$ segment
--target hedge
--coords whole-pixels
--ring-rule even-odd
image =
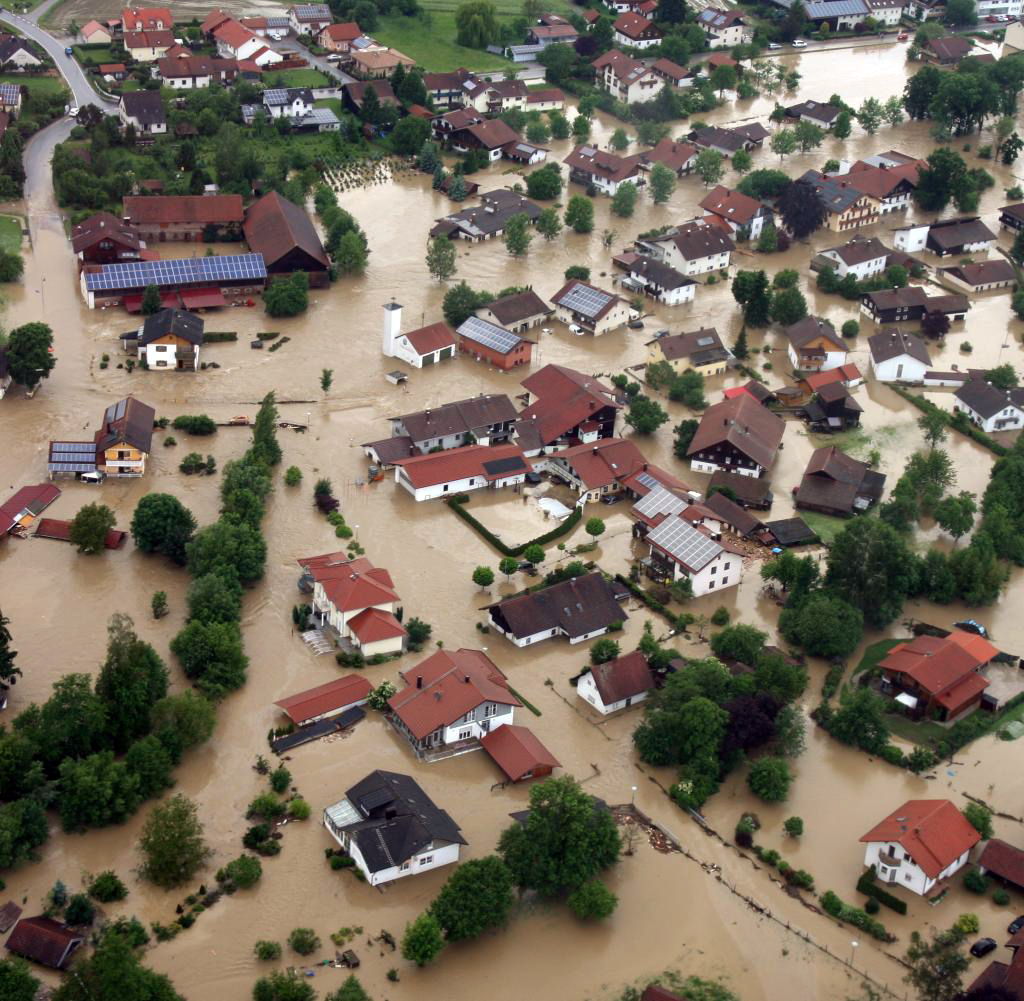
[[[902,915],[907,914],[907,905],[903,900],[889,893],[875,882],[875,867],[872,866],[862,874],[857,883],[857,890],[864,895],[874,898],[887,907]]]
[[[827,891],[819,897],[822,908],[831,916],[837,919],[851,924],[881,941],[889,942],[894,941],[894,936],[890,934],[882,923],[873,918],[864,911],[845,903],[832,891]]]
[[[630,579],[622,574],[616,574],[615,579],[626,587],[640,601],[653,611],[664,616],[675,626],[676,618],[669,612],[666,606],[651,596],[643,589]]]
[[[504,543],[464,507],[467,499],[465,494],[447,499],[447,504],[452,510],[504,556],[513,557],[520,557],[529,546],[536,545],[545,546],[572,531],[582,518],[582,508],[578,505],[569,516],[554,529],[543,535],[511,548]]]
[[[237,332],[230,331],[228,332],[205,332],[203,335],[203,343],[228,342],[233,342],[237,341]]]
[[[172,425],[173,429],[181,430],[193,435],[202,436],[214,434],[217,430],[217,426],[213,419],[206,415],[181,415],[174,418]]]
[[[937,414],[941,415],[946,425],[972,439],[998,456],[1004,456],[1009,453],[1009,449],[995,441],[985,432],[978,428],[962,413],[950,414],[922,396],[911,393],[898,386],[890,385],[892,389],[914,406],[926,414]]]

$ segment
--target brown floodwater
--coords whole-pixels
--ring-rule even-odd
[[[5,491],[45,478],[48,440],[93,430],[107,403],[131,391],[166,416],[203,411],[220,420],[255,411],[254,402],[272,387],[282,401],[282,416],[311,426],[308,434],[281,433],[286,463],[303,469],[303,486],[275,490],[264,526],[269,546],[266,579],[246,596],[244,630],[251,662],[247,686],[222,704],[215,737],[177,771],[177,789],[198,801],[214,855],[208,875],[239,852],[246,804],[264,785],[251,767],[275,721],[274,700],[338,675],[332,657],[314,657],[291,628],[298,557],[337,548],[335,535],[309,502],[312,478],[329,475],[369,558],[391,571],[407,613],[429,621],[445,647],[483,646],[542,715],[522,718],[589,791],[615,804],[630,801],[675,833],[692,857],[721,868],[722,881],[683,854],[660,855],[642,840],[609,878],[621,905],[604,927],[581,927],[560,907],[526,907],[505,932],[448,950],[433,969],[420,971],[366,940],[384,928],[397,936],[434,896],[448,872],[432,872],[378,892],[326,867],[322,851],[333,844],[315,818],[373,767],[411,772],[463,827],[470,858],[486,855],[529,789],[491,789],[501,776],[482,753],[422,766],[374,715],[348,736],[300,748],[288,760],[295,784],[314,808],[311,821],[285,828],[284,848],[255,889],[226,898],[174,941],[150,948],[146,961],[169,974],[190,1001],[244,1001],[263,967],[251,957],[255,939],[283,940],[295,925],[313,926],[324,941],[340,926],[359,926],[360,976],[374,998],[476,998],[482,980],[495,1001],[523,996],[608,998],[638,978],[669,968],[723,978],[748,1001],[795,996],[830,999],[856,992],[857,979],[835,955],[903,995],[902,970],[879,946],[810,911],[676,809],[660,790],[673,776],[638,767],[630,741],[636,714],[596,723],[567,684],[587,655],[558,642],[525,652],[475,628],[488,597],[469,581],[474,566],[498,561],[483,541],[439,504],[416,504],[389,481],[366,487],[361,443],[387,434],[387,416],[482,392],[516,392],[519,378],[461,359],[412,375],[403,389],[383,380],[396,363],[379,355],[380,307],[394,296],[404,305],[406,326],[439,319],[444,287],[430,279],[423,264],[427,230],[452,207],[422,176],[408,174],[339,193],[368,234],[372,253],[366,274],[315,292],[307,315],[273,322],[255,307],[210,314],[208,328],[239,331],[238,344],[210,344],[203,356],[221,367],[186,376],[118,369],[118,335],[136,323],[121,310],[88,311],[78,293],[73,259],[47,183],[31,183],[25,284],[9,289],[5,326],[41,319],[54,328],[59,365],[32,401],[16,390],[1,403],[0,485]],[[88,558],[57,542],[13,539],[0,546],[0,607],[9,616],[25,677],[12,694],[8,718],[47,695],[54,679],[69,671],[95,672],[102,659],[108,614],[125,611],[168,661],[176,688],[186,684],[167,647],[184,618],[185,574],[131,548]],[[761,839],[850,901],[862,858],[856,838],[905,797],[971,793],[1019,816],[1024,777],[1001,766],[1011,745],[983,739],[929,779],[911,776],[810,732],[790,801],[778,808],[752,803],[740,769],[706,807],[711,825],[728,835],[742,810],[755,808],[764,823]],[[524,260],[510,260],[501,244],[458,245],[459,276],[481,289],[528,283],[548,297],[570,264],[587,264],[599,284],[607,284],[611,253],[602,246],[601,230],[614,230],[613,251],[642,230],[693,216],[704,189],[687,178],[666,207],[642,200],[632,220],[615,219],[599,198],[595,233],[534,240]],[[183,895],[155,890],[134,877],[134,845],[149,804],[128,825],[75,836],[54,832],[38,863],[8,874],[6,895],[34,909],[57,877],[77,890],[83,873],[113,867],[131,884],[129,899],[108,910],[168,922]],[[609,375],[644,361],[644,342],[658,329],[715,325],[730,342],[740,319],[727,285],[701,287],[695,303],[672,309],[655,305],[644,330],[577,339],[559,325],[539,343],[534,366],[554,362]],[[186,450],[213,454],[220,465],[246,448],[247,432],[224,428],[214,437],[156,446],[146,479],[94,487],[69,482],[48,514],[69,518],[83,504],[102,498],[126,529],[138,498],[151,489],[173,491],[206,523],[216,517],[218,478],[185,478],[175,468]],[[798,98],[828,98],[841,79],[848,102],[899,92],[907,76],[901,46],[880,45],[784,58],[804,74]],[[972,366],[1019,359],[1019,330],[1004,293],[980,298],[934,362],[939,369],[963,362],[959,342],[973,342]],[[891,479],[921,442],[914,412],[887,388],[870,383],[855,394],[865,410],[863,452],[878,446]],[[895,148],[922,156],[932,148],[925,125],[910,125],[836,143],[783,164],[793,174],[841,153],[849,157]],[[805,270],[812,252],[842,240],[822,232],[768,260],[741,253],[739,266],[796,267],[814,310],[838,324],[856,314],[855,305],[810,291]],[[979,911],[983,933],[1000,937],[1008,915],[956,888],[937,913],[885,914],[901,952],[915,923],[947,923],[961,910]],[[791,422],[773,474],[775,517],[784,517],[811,450],[822,443]],[[705,614],[722,602],[741,620],[774,632],[778,608],[762,596],[755,563],[740,587],[693,602]],[[531,503],[510,495],[474,500],[508,538],[533,535],[543,521]],[[962,490],[982,491],[993,459],[976,445],[957,437],[948,443]],[[608,531],[594,557],[610,572],[624,568],[630,552],[629,518],[621,507],[607,509]],[[707,482],[672,458],[671,426],[689,413],[666,401],[673,421],[639,444],[646,454],[702,490]],[[1024,626],[1007,599],[982,614],[1003,649],[1024,650]],[[984,162],[998,182],[982,199],[981,214],[992,224],[1013,170]],[[718,123],[765,115],[774,101],[763,98],[705,116]],[[276,353],[247,348],[255,333],[271,328],[292,338]],[[925,606],[906,613],[948,625],[966,610]],[[802,815],[808,831],[800,843],[783,843],[781,819]],[[167,591],[172,614],[157,623],[148,611],[155,590]],[[622,643],[629,649],[641,635],[645,614],[632,608]],[[743,380],[732,374],[708,380],[709,400]],[[30,166],[45,160],[53,138],[47,133],[29,148]],[[773,351],[768,384],[788,376],[784,352]],[[321,968],[313,982],[323,990],[340,984],[342,972]],[[365,669],[375,684],[414,660]],[[825,666],[815,663],[805,707],[814,706]],[[701,656],[707,647],[687,637],[673,641],[686,655]],[[501,164],[487,171],[493,186],[515,181]],[[852,355],[866,372],[866,323]],[[777,348],[780,334],[756,332],[752,345]],[[616,124],[599,115],[594,138],[605,142]],[[833,952],[832,957],[784,927],[787,922]],[[998,820],[998,834],[1019,841],[1015,823]],[[773,919],[755,912],[729,885],[770,911]],[[334,370],[332,390],[319,391],[320,370]],[[756,155],[758,167],[776,164],[768,151]],[[552,156],[563,158],[570,144],[554,142]],[[874,228],[883,239],[900,217]],[[385,979],[392,966],[402,973],[397,985]],[[933,530],[923,540],[949,545]]]

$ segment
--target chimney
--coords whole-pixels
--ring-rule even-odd
[[[385,811],[385,819],[394,819],[397,817],[397,813],[396,809],[392,807],[388,807]]]
[[[470,684],[470,677],[467,673],[463,679],[465,684]]]
[[[416,681],[416,689],[422,689],[423,685],[423,680],[422,675],[418,675]]]

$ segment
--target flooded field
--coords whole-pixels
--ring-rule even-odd
[[[421,971],[365,940],[385,929],[397,936],[432,898],[448,873],[441,869],[378,891],[327,867],[322,851],[333,844],[316,817],[374,767],[409,772],[461,824],[471,858],[488,854],[529,789],[492,789],[502,776],[482,752],[423,766],[375,714],[348,736],[298,748],[287,765],[314,810],[311,821],[286,827],[282,855],[267,861],[258,887],[226,898],[174,941],[150,948],[146,962],[169,974],[189,1001],[244,1001],[263,968],[251,956],[256,939],[284,940],[293,926],[313,926],[323,939],[342,926],[362,926],[360,977],[374,998],[476,999],[484,980],[492,1000],[611,997],[637,978],[669,968],[723,979],[747,1001],[793,997],[833,999],[857,992],[848,961],[903,997],[902,969],[881,947],[809,910],[673,806],[662,791],[674,776],[639,767],[630,742],[636,714],[597,723],[566,683],[586,660],[586,651],[556,641],[525,652],[476,628],[490,596],[470,582],[473,567],[499,558],[442,504],[416,503],[390,481],[360,487],[367,466],[359,444],[387,434],[387,417],[479,393],[516,393],[519,378],[461,358],[412,375],[403,389],[383,380],[396,363],[379,354],[382,305],[394,297],[403,304],[406,330],[440,318],[445,287],[429,279],[424,262],[426,231],[453,206],[420,175],[406,176],[339,196],[367,232],[372,253],[367,273],[314,293],[309,312],[293,320],[271,321],[256,307],[207,315],[209,330],[238,330],[238,342],[203,349],[220,368],[190,375],[98,368],[102,354],[121,359],[118,336],[137,322],[118,309],[91,312],[81,303],[71,252],[47,185],[34,178],[28,204],[32,237],[24,285],[11,290],[4,326],[42,319],[54,328],[59,365],[32,401],[15,390],[1,404],[0,485],[6,490],[45,479],[48,440],[94,430],[106,404],[131,392],[166,416],[203,411],[220,420],[255,412],[255,401],[274,388],[285,419],[311,425],[308,434],[280,433],[285,462],[304,471],[301,488],[276,487],[263,527],[269,546],[266,579],[247,595],[243,628],[251,663],[246,688],[223,702],[214,739],[177,770],[177,789],[198,801],[214,856],[208,876],[239,852],[245,807],[265,783],[251,768],[277,721],[274,700],[338,676],[333,657],[314,657],[291,627],[298,558],[336,549],[335,534],[310,503],[312,481],[328,475],[369,559],[391,572],[407,613],[428,621],[446,648],[483,647],[542,715],[521,717],[588,791],[616,804],[630,801],[674,833],[692,856],[658,853],[641,838],[609,879],[621,905],[604,927],[580,926],[563,907],[524,908],[505,932],[446,950],[434,968]],[[186,574],[132,549],[86,558],[59,542],[13,539],[0,546],[0,607],[9,618],[25,677],[13,692],[7,718],[47,695],[53,680],[70,671],[96,672],[104,654],[106,618],[127,611],[166,659],[177,688],[186,683],[166,646],[183,622]],[[706,807],[709,823],[728,838],[742,810],[756,809],[764,826],[758,838],[851,902],[862,859],[857,837],[906,797],[977,795],[1019,815],[1024,775],[1003,766],[1009,745],[983,739],[930,777],[918,778],[837,744],[811,729],[790,800],[778,808],[753,803],[740,768]],[[571,264],[588,264],[598,285],[609,283],[610,258],[638,232],[694,216],[703,188],[687,178],[666,207],[643,200],[629,221],[610,216],[608,199],[597,199],[595,233],[534,240],[525,260],[511,260],[500,243],[458,246],[459,278],[490,291],[522,283],[549,297]],[[81,873],[114,867],[132,888],[127,900],[109,910],[167,923],[183,896],[156,890],[134,877],[134,845],[150,805],[124,826],[71,837],[54,832],[39,863],[8,874],[6,897],[28,901],[29,914],[57,877],[77,890]],[[534,369],[552,361],[607,375],[641,363],[653,332],[714,325],[731,344],[740,318],[727,284],[700,287],[695,304],[655,308],[643,331],[621,331],[596,339],[572,337],[560,324],[538,344]],[[94,487],[69,482],[48,515],[69,518],[83,504],[102,498],[126,529],[138,499],[151,489],[174,492],[204,524],[216,517],[218,478],[184,478],[176,468],[185,451],[211,452],[220,465],[246,448],[247,431],[223,427],[216,436],[164,446],[159,431],[146,479]],[[798,98],[827,99],[841,81],[847,102],[899,93],[907,77],[901,46],[881,45],[785,58],[804,73]],[[965,363],[958,343],[971,340],[973,367],[1020,361],[1020,332],[1006,293],[981,297],[933,360],[937,369]],[[877,446],[891,484],[921,440],[916,413],[887,388],[872,383],[855,393],[864,410],[865,451]],[[738,255],[739,267],[796,268],[812,309],[836,323],[857,315],[855,304],[813,292],[806,265],[813,252],[844,240],[824,230],[782,255]],[[923,156],[932,149],[926,125],[906,125],[787,159],[791,175],[841,154],[850,158],[892,148]],[[973,909],[998,941],[1010,915],[957,886],[938,910],[884,915],[902,954],[911,928]],[[762,596],[755,563],[739,588],[692,603],[706,615],[723,602],[737,619],[774,632],[778,608]],[[772,475],[776,518],[791,513],[790,494],[818,440],[790,422]],[[538,512],[510,494],[473,500],[487,522],[518,541],[544,525]],[[622,505],[599,510],[609,524],[595,557],[607,571],[623,570],[630,550],[629,520]],[[672,420],[639,446],[650,457],[701,490],[708,481],[672,458],[671,428],[690,413],[666,401]],[[957,436],[948,443],[962,490],[983,490],[993,457]],[[984,615],[1002,649],[1024,651],[1024,623],[1008,599]],[[779,333],[752,332],[751,344],[770,349],[769,386],[789,374]],[[984,196],[980,212],[990,225],[1015,174],[986,160],[998,184]],[[774,102],[763,98],[705,116],[716,123],[766,115]],[[965,615],[964,608],[907,607],[906,614],[946,625]],[[276,353],[250,351],[248,341],[268,328],[292,338]],[[780,822],[797,813],[808,828],[799,845],[784,839]],[[167,591],[172,614],[154,623],[148,605],[154,590]],[[636,645],[646,614],[631,607],[622,648]],[[365,670],[374,684],[416,661],[411,657]],[[863,320],[852,357],[866,373],[869,322]],[[825,665],[813,663],[806,709],[816,704]],[[731,375],[708,380],[708,400],[743,380]],[[341,983],[341,971],[319,970],[314,982],[323,992]],[[687,637],[674,642],[685,655],[702,656],[707,647]],[[487,188],[516,180],[499,166],[490,168]],[[1019,843],[1019,825],[997,820],[997,833]],[[318,385],[322,367],[334,369],[334,386],[324,395]],[[29,165],[45,158],[45,134],[28,153]],[[887,243],[898,215],[871,230]],[[616,124],[601,118],[594,137],[605,142]],[[616,232],[611,252],[601,245],[604,228]],[[570,144],[554,142],[551,157],[562,159]],[[732,887],[771,913],[758,914]],[[777,165],[765,150],[754,165]],[[500,577],[491,595],[511,589]]]

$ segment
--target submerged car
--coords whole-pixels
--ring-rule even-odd
[[[807,47],[807,42],[802,39],[797,39],[792,42],[793,47],[798,48],[802,48]]]
[[[971,955],[977,958],[981,958],[997,948],[997,943],[991,938],[986,937],[980,939],[971,946],[970,951]]]

